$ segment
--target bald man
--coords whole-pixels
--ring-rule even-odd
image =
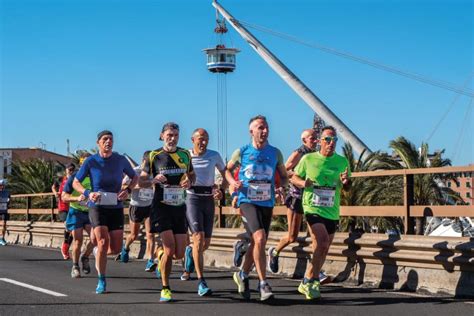
[[[215,208],[214,200],[220,200],[222,197],[222,192],[219,187],[215,184],[215,170],[217,169],[224,180],[225,176],[225,165],[221,156],[218,152],[207,149],[209,138],[208,132],[202,128],[198,128],[193,133],[191,139],[193,147],[190,151],[193,169],[196,175],[196,180],[193,186],[187,190],[186,207],[186,215],[189,228],[192,234],[192,246],[188,246],[185,251],[185,268],[187,272],[191,272],[189,268],[189,263],[193,261],[198,279],[198,295],[203,296],[207,296],[213,292],[208,286],[204,278],[203,271],[203,254],[210,244],[213,228]]]
[[[285,202],[287,210],[288,234],[281,238],[277,246],[269,248],[268,253],[269,258],[268,259],[269,270],[274,273],[277,273],[279,268],[279,254],[283,249],[296,240],[300,229],[303,217],[302,196],[302,190],[290,184],[290,190]],[[318,143],[315,131],[314,129],[306,129],[302,132],[301,137],[302,144],[298,149],[294,150],[286,162],[285,167],[290,178],[293,174],[293,171],[296,166],[304,155],[314,152]]]

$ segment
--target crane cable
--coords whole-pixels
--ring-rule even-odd
[[[313,48],[341,57],[374,67],[375,68],[396,74],[411,79],[443,89],[448,90],[471,97],[474,97],[474,91],[468,89],[456,87],[451,83],[433,79],[414,73],[410,73],[396,68],[392,66],[386,65],[361,57],[356,56],[349,53],[338,50],[337,49],[301,40],[294,36],[280,32],[275,31],[265,27],[240,20],[234,21],[244,26],[258,30],[269,34],[278,37]]]
[[[449,107],[448,108],[437,123],[431,132],[426,140],[427,144],[431,139],[449,113],[451,111],[461,95],[458,92],[454,97]],[[467,88],[470,84],[474,76],[474,72],[472,72],[468,77],[464,83],[463,88],[463,89]]]
[[[461,128],[459,132],[458,138],[457,138],[452,157],[453,160],[457,157],[460,152],[460,148],[461,140],[468,134],[463,131],[467,128],[472,134],[472,129],[469,128],[470,122],[469,117],[471,116],[473,108],[474,108],[473,103],[473,99],[471,98],[465,114]]]

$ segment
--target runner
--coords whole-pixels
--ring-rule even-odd
[[[322,129],[320,145],[320,151],[305,155],[296,167],[291,181],[296,187],[304,189],[302,202],[305,216],[311,236],[313,252],[311,263],[308,267],[305,277],[299,286],[298,291],[308,299],[316,299],[320,297],[320,286],[319,273],[324,263],[338,225],[341,189],[348,190],[351,186],[349,165],[346,158],[335,153],[337,138],[336,130],[331,126],[327,126]]]
[[[81,262],[83,274],[89,274],[90,270],[89,257],[93,250],[94,246],[90,240],[88,242],[85,250],[82,255],[81,252],[83,241],[83,230],[85,229],[91,240],[91,226],[88,213],[87,201],[84,195],[73,189],[74,174],[69,177],[66,184],[63,189],[61,198],[64,202],[69,203],[70,208],[65,222],[67,230],[72,232],[73,240],[72,260],[73,262],[71,273],[71,278],[80,278],[81,276],[79,262]],[[87,190],[91,190],[90,178],[86,177],[80,184]],[[80,159],[81,166],[90,154],[85,152]]]
[[[97,141],[99,152],[87,158],[76,175],[73,184],[73,188],[88,199],[89,213],[89,217],[93,230],[93,242],[97,244],[98,249],[96,259],[96,268],[98,272],[98,284],[96,290],[96,294],[102,294],[106,292],[106,274],[107,254],[109,249],[111,254],[117,254],[121,249],[123,241],[123,229],[124,223],[123,202],[137,182],[137,177],[132,167],[125,157],[112,151],[113,145],[113,135],[111,131],[104,130],[98,134]],[[128,187],[122,190],[121,186],[124,173],[133,179]],[[87,191],[81,183],[86,177],[90,178],[92,189]]]
[[[156,269],[156,264],[154,261],[154,251],[155,241],[154,243],[155,236],[150,230],[150,219],[151,205],[154,193],[152,188],[141,188],[137,185],[134,189],[132,189],[130,206],[129,210],[130,226],[130,233],[127,238],[121,252],[117,258],[118,259],[125,263],[129,261],[129,257],[130,245],[137,239],[140,229],[140,224],[144,221],[146,233],[146,248],[145,257],[148,258],[145,269],[148,272],[152,272]],[[134,168],[136,174],[139,176],[143,168],[148,162],[150,151],[146,151],[143,156],[141,165]],[[130,178],[127,176],[123,181],[128,185]]]
[[[6,231],[6,226],[7,222],[9,219],[8,208],[10,201],[10,195],[8,191],[5,187],[6,187],[6,182],[8,182],[4,179],[0,179],[0,218],[2,221],[1,227],[1,231],[0,246],[6,246],[7,244],[6,239],[5,241]]]
[[[245,227],[252,240],[244,260],[241,271],[234,273],[233,278],[238,287],[238,292],[246,299],[250,299],[249,273],[254,262],[260,282],[260,300],[264,301],[273,297],[272,290],[266,279],[266,263],[265,248],[270,226],[276,191],[283,195],[283,190],[282,186],[275,190],[275,176],[278,170],[283,187],[287,187],[288,179],[281,152],[276,148],[268,144],[268,137],[269,131],[268,124],[264,116],[259,115],[251,119],[249,123],[249,129],[252,140],[251,144],[246,145],[235,151],[227,166],[226,178],[230,185],[239,190],[238,197],[238,205],[241,211]],[[232,174],[232,170],[240,165],[239,181],[235,181]]]
[[[186,215],[189,228],[192,233],[192,245],[186,247],[185,256],[185,265],[187,272],[191,272],[191,265],[195,268],[198,279],[198,295],[203,296],[212,294],[212,290],[208,287],[203,274],[203,252],[208,249],[211,239],[214,221],[215,206],[214,199],[219,200],[222,198],[222,192],[220,188],[215,185],[215,171],[217,169],[225,179],[225,165],[219,153],[215,151],[207,149],[209,138],[208,132],[202,128],[198,128],[193,133],[191,140],[194,146],[190,151],[193,168],[196,174],[196,183],[187,191],[186,210]]]
[[[190,188],[196,178],[192,167],[190,154],[187,150],[177,147],[179,136],[179,126],[175,123],[165,123],[159,138],[164,142],[163,147],[151,152],[149,162],[144,168],[140,177],[140,186],[145,187],[155,184],[155,190],[152,211],[150,216],[152,231],[160,234],[164,251],[158,258],[163,288],[161,292],[160,302],[171,302],[171,292],[169,281],[173,259],[183,259],[187,236],[185,190]],[[150,174],[154,179],[149,180]]]
[[[62,200],[62,195],[63,189],[69,177],[74,173],[75,169],[75,165],[71,163],[66,166],[64,177],[61,178],[61,184],[56,181],[53,184],[51,188],[58,202],[58,219],[65,224],[64,235],[64,240],[61,246],[61,253],[64,259],[65,260],[69,260],[69,249],[73,239],[73,237],[66,227],[66,219],[68,214],[69,208],[69,203]]]
[[[278,247],[270,247],[268,251],[268,267],[271,272],[277,273],[279,268],[279,254],[284,248],[295,241],[301,226],[303,215],[303,210],[301,198],[302,190],[292,185],[290,185],[289,193],[285,201],[287,208],[288,235],[281,238],[277,246]],[[315,131],[312,129],[305,129],[301,135],[302,145],[292,153],[286,162],[285,166],[290,178],[293,174],[293,170],[303,156],[308,153],[314,152],[317,142]]]

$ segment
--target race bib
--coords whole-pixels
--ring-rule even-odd
[[[107,206],[117,205],[117,201],[118,201],[117,197],[117,193],[107,192],[100,192],[100,197],[98,201],[98,202],[94,203],[97,205],[109,205]]]
[[[154,193],[153,189],[147,188],[143,188],[139,190],[138,195],[139,199],[143,201],[149,201],[153,199]]]
[[[247,196],[249,200],[254,201],[266,201],[271,199],[271,192],[272,188],[271,183],[261,182],[250,182],[248,187]]]
[[[4,202],[0,202],[0,213],[3,212],[7,211],[7,208],[8,204]]]
[[[334,206],[336,188],[334,187],[318,186],[314,186],[313,189],[313,194],[312,205],[315,206],[330,207]]]
[[[163,188],[163,203],[168,205],[177,206],[183,205],[185,202],[185,191],[183,188],[176,186],[168,186]]]

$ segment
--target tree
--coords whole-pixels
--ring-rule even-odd
[[[390,156],[386,154],[380,154],[373,166],[374,168],[387,170],[394,169],[405,169],[437,167],[445,167],[451,165],[451,161],[442,157],[444,150],[437,152],[431,157],[429,157],[429,147],[427,143],[422,143],[419,151],[413,143],[404,137],[399,137],[390,142],[389,146],[394,152],[395,156]],[[414,203],[417,205],[444,205],[452,203],[459,200],[457,193],[444,185],[445,181],[453,178],[453,175],[427,174],[414,175]],[[393,195],[394,190],[403,191],[403,179],[400,177],[387,177],[392,179],[390,186],[385,187],[381,186],[381,191],[376,194],[380,199],[395,199]],[[416,218],[416,234],[423,234],[424,218]]]
[[[381,196],[381,192],[386,190],[386,188],[393,188],[394,184],[394,177],[384,177],[380,178],[368,177],[356,177],[352,179],[352,184],[350,190],[341,192],[341,205],[352,206],[379,205],[394,205],[401,200],[401,190],[398,195],[393,193],[397,191],[390,190]],[[377,227],[379,231],[383,232],[392,229],[399,229],[403,222],[400,218],[384,217],[342,217],[340,223],[341,230],[346,231],[353,231],[356,229],[361,229],[366,232],[371,231],[372,226]],[[376,164],[381,154],[380,152],[371,153],[364,158],[365,150],[359,155],[358,159],[355,158],[352,146],[346,142],[343,147],[343,154],[348,161],[351,172],[365,172],[377,170]]]
[[[55,178],[64,171],[64,167],[59,162],[47,161],[38,158],[24,161],[14,162],[12,165],[12,173],[7,178],[11,192],[15,194],[21,194],[38,193],[51,192],[51,187]]]

